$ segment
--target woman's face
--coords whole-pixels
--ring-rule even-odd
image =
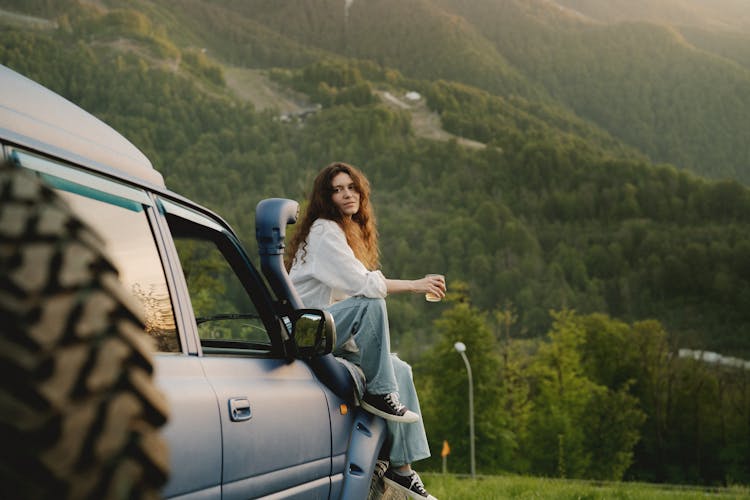
[[[359,211],[360,203],[360,194],[349,174],[340,171],[332,180],[332,201],[334,204],[344,216],[351,217]]]

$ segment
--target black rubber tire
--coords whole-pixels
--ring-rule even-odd
[[[0,166],[0,445],[0,498],[87,498],[94,499],[157,498],[168,476],[168,454],[165,441],[157,430],[166,422],[168,410],[164,396],[153,384],[152,346],[132,297],[124,290],[98,236],[80,222],[58,196],[31,173],[5,163]]]

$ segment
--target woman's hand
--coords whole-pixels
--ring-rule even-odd
[[[443,275],[433,274],[427,274],[424,278],[413,281],[414,285],[413,291],[416,293],[423,293],[429,296],[436,297],[438,301],[445,297],[446,291],[445,277]]]
[[[390,279],[386,278],[387,291],[389,294],[409,292],[416,293],[422,293],[432,295],[438,298],[432,300],[440,300],[445,297],[446,288],[444,276],[436,274],[428,274],[423,278],[416,280],[410,280]]]

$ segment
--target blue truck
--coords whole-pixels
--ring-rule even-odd
[[[161,402],[152,395],[150,405],[169,417],[153,417],[163,446],[139,453],[164,472],[157,496],[182,499],[311,498],[363,499],[373,495],[373,468],[386,438],[385,421],[362,411],[356,403],[363,384],[356,367],[332,357],[336,326],[325,311],[303,309],[281,263],[286,225],[296,220],[298,208],[293,200],[263,199],[255,210],[260,272],[254,265],[230,226],[217,214],[168,189],[148,158],[118,132],[64,98],[6,67],[0,67],[0,137],[3,161],[40,179],[99,239],[103,251],[119,272],[119,282],[140,314],[151,354],[149,373]],[[117,349],[100,347],[94,357],[80,364],[85,373],[117,369]],[[65,462],[80,443],[71,437],[48,462]],[[88,433],[108,428],[106,413],[122,414],[114,405],[91,423]],[[93,443],[91,455],[118,439],[82,437],[78,440]],[[138,388],[140,379],[134,375],[126,385]],[[152,473],[149,466],[141,468],[141,478]],[[68,376],[80,380],[86,378],[82,372]]]

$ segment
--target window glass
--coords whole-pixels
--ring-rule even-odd
[[[102,201],[106,196],[99,196],[95,199],[73,192],[58,190],[59,193],[82,220],[96,231],[104,241],[107,253],[117,269],[124,287],[134,295],[143,307],[145,315],[146,331],[156,342],[158,349],[165,352],[179,352],[179,347],[173,310],[161,262],[143,206],[137,203],[120,203],[114,204]]]
[[[151,205],[151,200],[144,190],[112,179],[63,165],[41,156],[13,148],[10,154],[18,164],[35,172],[65,200],[78,217],[102,237],[106,253],[117,269],[123,286],[135,296],[143,308],[147,333],[155,340],[157,349],[166,352],[179,352],[180,348],[175,324],[174,313],[161,262],[144,207]]]
[[[242,260],[234,247],[224,234],[216,229],[221,226],[209,220],[204,224],[197,224],[201,216],[193,213],[190,220],[170,214],[167,217],[187,284],[204,353],[222,352],[226,349],[243,349],[263,354],[270,353],[272,347],[269,335],[255,305],[234,269],[242,264]],[[171,213],[175,212],[171,204],[167,204]]]

